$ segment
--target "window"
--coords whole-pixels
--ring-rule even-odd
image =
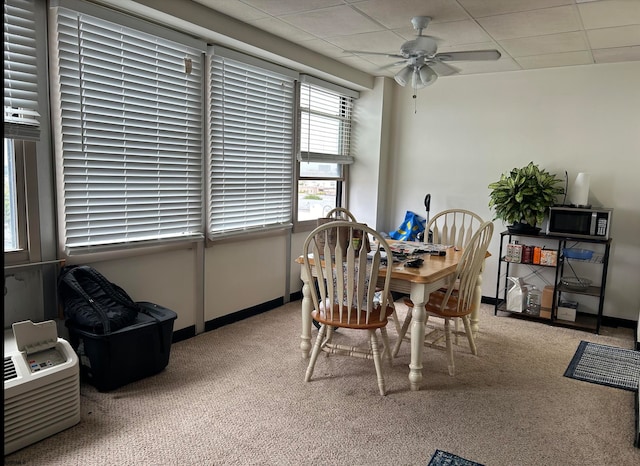
[[[38,201],[36,167],[36,142],[39,138],[40,130],[40,112],[38,96],[38,69],[44,61],[36,46],[37,25],[42,27],[44,23],[44,10],[36,8],[36,3],[31,0],[5,0],[4,5],[4,129],[3,148],[4,170],[4,263],[13,265],[40,261],[40,246],[37,215],[38,211],[37,206]]]
[[[291,209],[293,174],[294,92],[297,73],[231,51],[216,47],[211,57],[210,160],[209,234],[212,239],[244,232],[262,231],[277,228],[290,227],[292,220]]]
[[[4,138],[4,251],[5,263],[13,265],[29,262],[36,262],[40,260],[40,254],[38,226],[37,189],[35,142],[16,139]]]
[[[56,148],[63,215],[60,222],[62,226],[61,245],[68,255],[179,240],[203,238],[202,128],[203,112],[202,67],[205,45],[187,37],[89,4],[83,5],[83,13],[60,7],[56,9],[56,60],[59,93],[54,99],[54,107],[58,105],[60,115],[54,128],[57,138]]]
[[[297,218],[298,224],[311,221],[324,216],[329,210],[342,205],[346,179],[346,166],[354,161],[350,154],[350,140],[353,100],[358,94],[304,75],[300,88],[299,117],[299,150],[297,158]]]

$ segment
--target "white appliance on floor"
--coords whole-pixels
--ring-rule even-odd
[[[50,436],[74,425],[80,421],[80,380],[78,358],[71,346],[66,340],[57,337],[57,324],[51,320],[35,324],[30,321],[14,323],[11,330],[5,331],[4,350],[4,455],[8,454]]]

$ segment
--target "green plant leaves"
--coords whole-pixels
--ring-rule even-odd
[[[495,210],[495,219],[500,219],[509,224],[524,222],[530,225],[535,226],[542,223],[549,207],[555,203],[557,196],[564,193],[564,189],[556,184],[563,181],[545,170],[541,170],[531,161],[526,167],[512,169],[509,174],[503,173],[498,181],[488,184],[490,190],[489,207]]]

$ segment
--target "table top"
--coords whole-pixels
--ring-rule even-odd
[[[452,246],[447,248],[445,256],[431,255],[426,253],[419,256],[424,260],[420,267],[411,268],[403,266],[405,261],[392,262],[391,270],[392,278],[414,283],[422,283],[426,284],[435,282],[453,273],[455,270],[462,255],[462,250],[457,250]],[[380,276],[385,278],[388,268],[380,268]],[[390,246],[403,242],[388,240]],[[296,262],[302,264],[303,262],[303,257],[299,256]],[[425,244],[416,242],[416,245]]]

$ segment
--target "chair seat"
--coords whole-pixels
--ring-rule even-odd
[[[325,324],[333,327],[337,327],[357,329],[373,329],[385,327],[389,316],[393,314],[394,310],[394,306],[387,306],[386,313],[382,314],[382,318],[378,307],[370,314],[369,323],[366,323],[366,310],[358,310],[353,307],[350,321],[347,321],[347,309],[343,309],[342,319],[340,319],[339,312],[339,304],[334,304],[333,309],[333,313],[328,313],[323,306],[319,311],[313,310],[312,317],[321,324]],[[361,313],[358,321],[357,312]],[[331,314],[334,314],[332,319]]]
[[[458,291],[453,291],[449,299],[444,307],[442,307],[446,292],[439,290],[438,291],[431,293],[429,297],[429,301],[425,304],[425,310],[430,313],[443,317],[448,317],[452,318],[459,317],[470,314],[472,310],[471,308],[462,310],[458,309]]]

